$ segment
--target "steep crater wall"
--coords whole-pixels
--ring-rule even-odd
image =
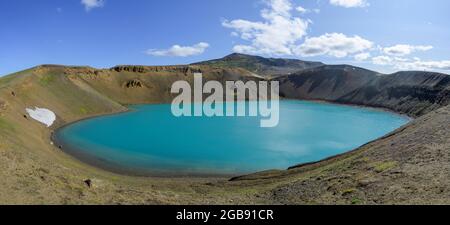
[[[415,117],[420,116],[446,105],[450,104],[450,76],[444,74],[424,72],[401,72],[389,75],[385,75],[360,68],[349,66],[326,66],[277,78],[275,80],[280,81],[280,95],[287,98],[313,100],[322,100],[344,104],[350,104],[384,108]]]

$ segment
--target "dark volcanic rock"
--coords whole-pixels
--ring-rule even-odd
[[[133,80],[128,81],[123,84],[123,87],[128,88],[142,88],[144,85],[141,81],[137,79],[133,79]]]
[[[122,71],[138,73],[143,73],[147,72],[146,68],[143,66],[116,66],[111,69],[117,72],[122,72]]]
[[[401,72],[389,75],[385,75],[353,66],[339,65],[341,66],[324,66],[300,72],[287,76],[276,78],[280,83],[280,89],[281,95],[289,98],[313,100],[322,100],[339,103],[360,105],[385,108],[414,117],[420,116],[446,105],[450,104],[450,76],[438,73],[410,71],[412,72]]]
[[[90,179],[86,179],[88,180],[84,180],[85,185],[89,188],[93,187],[92,186],[92,180]]]

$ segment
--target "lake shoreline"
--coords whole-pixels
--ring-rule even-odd
[[[115,165],[112,163],[105,160],[89,154],[83,154],[81,149],[71,148],[63,141],[57,135],[59,131],[71,125],[87,120],[99,117],[114,116],[126,113],[133,112],[132,106],[141,104],[129,104],[127,105],[122,105],[127,109],[123,111],[102,114],[90,116],[58,126],[52,133],[50,139],[54,145],[63,151],[63,152],[84,164],[90,165],[95,168],[121,175],[133,177],[158,178],[219,178],[217,179],[241,177],[246,175],[259,173],[271,170],[270,169],[248,173],[231,173],[227,174],[209,173],[188,173],[184,174],[176,173],[158,172],[144,171],[137,169],[124,168],[123,166]],[[357,108],[361,108],[366,109],[389,113],[406,119],[407,121],[402,127],[407,125],[414,119],[404,114],[398,113],[392,110],[361,105],[345,104],[320,100],[309,100],[287,99],[283,99],[280,101],[289,101],[308,102]],[[388,133],[382,137],[376,139],[340,154],[335,155],[322,159],[304,163],[297,164],[288,167],[282,170],[288,170],[300,167],[304,165],[309,165],[322,162],[330,159],[352,153],[357,150],[362,146],[366,145],[383,138],[396,131],[397,129]],[[160,105],[167,104],[169,103],[151,103],[147,105]]]

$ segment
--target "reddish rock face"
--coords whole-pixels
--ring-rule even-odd
[[[200,73],[203,71],[197,66],[118,66],[111,68],[112,71],[119,72],[126,72],[139,73],[160,72],[165,72],[180,73],[187,74],[196,73]]]

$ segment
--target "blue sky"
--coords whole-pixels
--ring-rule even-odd
[[[450,13],[450,1],[446,0],[243,0],[102,0],[41,0],[37,1],[23,0],[0,0],[0,76],[41,64],[89,65],[100,68],[110,67],[119,64],[161,65],[166,64],[184,64],[209,59],[222,57],[233,52],[237,52],[274,57],[283,57],[319,61],[331,64],[352,64],[387,73],[399,70],[426,70],[450,73]]]

